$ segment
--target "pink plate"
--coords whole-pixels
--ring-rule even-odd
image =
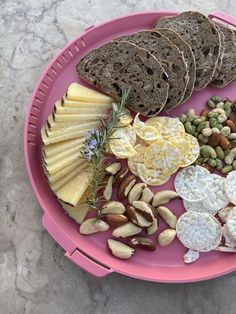
[[[80,81],[75,71],[75,67],[79,60],[92,49],[120,35],[126,34],[145,29],[150,29],[156,20],[165,15],[176,15],[176,12],[163,11],[159,12],[154,12],[137,13],[110,20],[95,27],[91,26],[63,49],[48,66],[37,84],[29,104],[25,122],[24,139],[24,146],[25,160],[28,173],[35,194],[44,212],[42,223],[51,236],[58,242],[65,251],[65,256],[85,270],[96,276],[101,277],[116,272],[129,276],[145,280],[161,282],[188,282],[204,280],[219,276],[230,272],[236,269],[236,259],[234,255],[220,252],[202,253],[198,262],[186,266],[183,262],[183,255],[186,250],[177,239],[169,246],[165,248],[158,247],[154,253],[137,251],[134,257],[128,261],[119,260],[111,256],[106,247],[106,240],[110,235],[109,233],[87,236],[80,235],[78,231],[78,225],[64,213],[50,189],[44,176],[41,161],[41,149],[40,130],[52,109],[55,101],[64,94],[69,84],[74,81]],[[189,101],[182,106],[172,111],[170,116],[174,116],[186,111],[188,107],[193,107],[198,114],[204,106],[206,100],[214,94],[234,98],[236,85],[234,84],[222,89],[209,87],[200,92],[195,92]],[[221,12],[215,12],[209,16],[224,21],[235,26],[236,19]],[[170,207],[178,216],[184,211],[182,201],[178,200],[171,203]],[[155,191],[173,187],[173,175],[169,182],[157,189]],[[164,223],[160,228],[164,228]]]

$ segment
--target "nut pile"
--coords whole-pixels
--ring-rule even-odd
[[[203,109],[199,117],[196,115],[194,109],[189,109],[186,113],[179,116],[179,120],[183,123],[186,132],[197,138],[201,147],[200,150],[200,155],[194,164],[203,166],[212,172],[215,169],[224,174],[228,173],[236,168],[236,116],[234,115],[235,105],[231,100],[227,99],[222,100],[219,96],[213,96],[207,103],[208,109]]]
[[[107,231],[110,227],[114,227],[112,234],[115,239],[108,239],[108,246],[112,254],[116,257],[123,259],[131,258],[137,248],[153,252],[156,248],[156,242],[161,246],[167,246],[173,241],[176,235],[176,229],[177,218],[170,209],[163,205],[179,197],[175,191],[169,190],[161,191],[154,194],[148,187],[146,183],[141,182],[137,182],[137,178],[132,174],[128,174],[128,168],[122,168],[120,163],[116,162],[107,166],[106,170],[110,175],[103,193],[107,201],[100,210],[100,218],[89,218],[83,221],[80,226],[80,233],[86,235],[93,234],[99,232]],[[169,226],[164,230],[154,239],[150,237],[158,231],[160,217]],[[117,188],[117,195],[118,201],[112,199],[113,186]],[[122,201],[127,200],[129,204],[125,206]],[[126,240],[126,243],[121,242],[120,239]]]

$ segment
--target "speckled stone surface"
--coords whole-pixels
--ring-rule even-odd
[[[184,1],[176,0],[141,0],[0,0],[0,94],[1,98],[0,113],[0,272],[0,314],[16,313],[39,314],[75,314],[141,314],[145,313],[172,314],[236,314],[235,288],[236,284],[236,272],[218,279],[200,283],[175,285],[144,282],[114,274],[102,279],[94,278],[77,267],[65,258],[63,250],[50,238],[41,226],[42,211],[34,196],[26,174],[23,158],[23,126],[27,103],[40,74],[53,56],[71,39],[89,25],[97,23],[111,17],[137,11],[159,9],[200,10],[205,13],[220,9],[235,15],[236,9],[236,2],[232,0],[223,1],[217,0]]]

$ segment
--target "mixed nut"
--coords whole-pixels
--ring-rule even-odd
[[[186,132],[197,138],[201,146],[200,151],[200,155],[194,164],[203,166],[212,171],[215,169],[224,174],[226,174],[236,169],[236,128],[235,103],[227,98],[223,100],[218,96],[214,96],[206,102],[209,109],[203,109],[199,116],[196,115],[194,109],[189,109],[186,113],[179,116],[179,120],[183,123]]]
[[[169,245],[174,239],[176,235],[175,229],[177,218],[168,207],[161,206],[180,196],[174,191],[170,190],[160,191],[155,194],[149,189],[145,183],[141,182],[136,183],[137,179],[134,175],[128,174],[128,169],[123,167],[117,161],[107,166],[106,171],[109,176],[106,181],[107,183],[103,191],[103,196],[106,201],[100,209],[100,218],[89,218],[83,221],[80,226],[80,233],[86,235],[109,230],[110,226],[115,227],[112,232],[112,236],[116,238],[127,239],[127,245],[119,240],[108,239],[108,246],[112,254],[116,257],[123,259],[127,259],[132,257],[136,249],[141,249],[153,252],[156,248],[156,242],[161,246]],[[155,241],[149,237],[158,231],[160,217],[169,227],[161,232]],[[113,187],[117,187],[117,197],[119,201],[112,200]],[[125,199],[129,202],[126,206],[122,203]]]

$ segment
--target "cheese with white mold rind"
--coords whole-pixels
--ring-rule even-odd
[[[113,100],[113,98],[102,93],[92,89],[84,86],[78,83],[74,82],[75,83],[70,84],[67,91],[66,96],[68,99],[72,100],[76,100],[89,102],[104,103],[111,103]]]
[[[75,207],[88,187],[93,173],[86,170],[84,170],[75,177],[69,182],[61,188],[55,193],[58,199],[70,205]]]

